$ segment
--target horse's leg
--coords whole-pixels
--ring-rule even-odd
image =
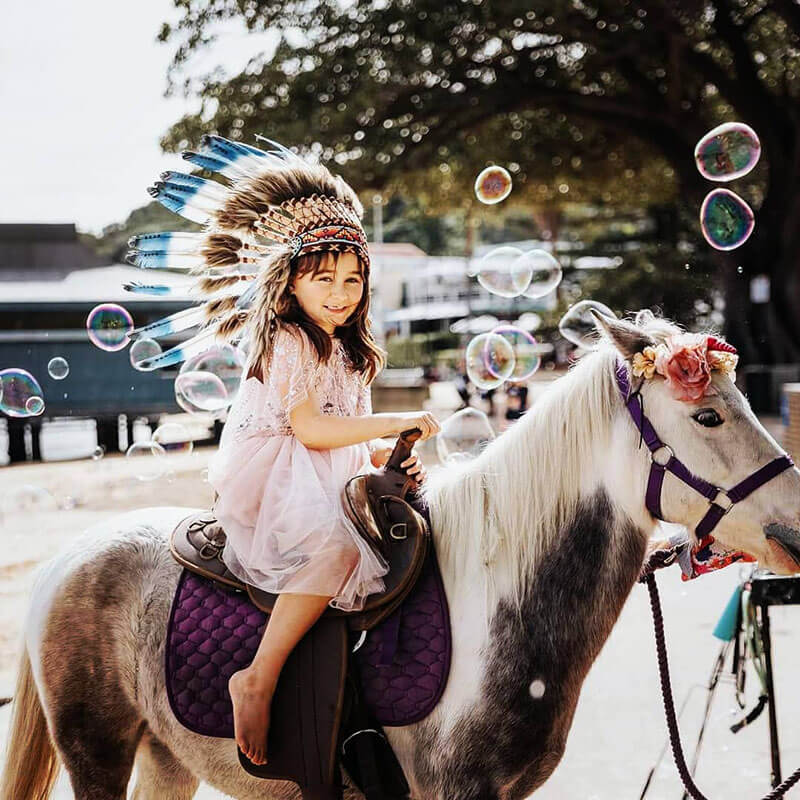
[[[144,733],[136,755],[136,783],[131,800],[189,800],[194,796],[199,785],[199,780],[177,760],[170,750],[148,729]]]
[[[76,800],[124,800],[140,739],[147,726],[143,715],[135,700],[132,678],[136,670],[136,620],[141,611],[141,580],[135,568],[136,541],[108,544],[61,579],[54,581],[48,603],[28,637],[36,640],[42,701],[56,748],[68,772]]]

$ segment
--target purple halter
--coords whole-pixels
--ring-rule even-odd
[[[616,374],[617,383],[624,402],[651,455],[651,464],[645,499],[646,507],[656,518],[663,520],[661,505],[661,493],[666,470],[670,472],[707,499],[710,504],[709,509],[696,527],[696,534],[699,540],[708,535],[736,503],[744,499],[757,489],[784,471],[794,466],[792,459],[785,454],[774,459],[728,490],[717,487],[692,473],[681,461],[676,458],[672,449],[660,440],[651,423],[644,414],[636,394],[631,395],[627,364],[620,360],[617,365]],[[667,460],[657,461],[655,455],[661,451],[666,452]]]

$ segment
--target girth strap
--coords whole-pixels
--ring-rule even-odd
[[[702,538],[712,530],[735,503],[741,501],[770,480],[795,464],[786,453],[763,466],[731,489],[726,491],[693,474],[674,454],[671,448],[660,440],[654,428],[644,413],[638,393],[631,393],[627,364],[619,359],[616,370],[617,383],[624,402],[635,425],[651,454],[651,465],[645,499],[646,507],[658,519],[663,519],[661,504],[661,495],[665,473],[669,471],[708,500],[711,506],[695,529],[697,537]],[[655,455],[661,451],[667,451],[667,460],[659,460]]]

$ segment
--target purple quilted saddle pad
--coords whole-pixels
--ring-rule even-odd
[[[168,621],[165,661],[166,684],[169,701],[176,718],[187,728],[202,735],[233,738],[233,711],[227,684],[230,675],[252,662],[268,617],[249,601],[245,593],[221,585],[184,569],[179,580]],[[401,608],[380,625],[369,632],[357,655],[363,693],[367,705],[380,725],[400,726],[419,721],[433,709],[444,690],[450,666],[451,640],[447,601],[432,547],[420,578]]]

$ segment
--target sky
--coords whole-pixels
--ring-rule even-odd
[[[178,19],[170,0],[141,0],[131,3],[85,0],[67,3],[35,1],[5,5],[0,33],[0,106],[4,118],[0,133],[0,144],[5,155],[0,176],[0,222],[74,222],[80,230],[97,233],[107,224],[123,221],[132,210],[150,201],[145,189],[166,169],[185,170],[186,163],[176,154],[163,154],[157,142],[173,122],[200,108],[196,100],[178,95],[165,99],[167,67],[178,42],[162,45],[155,40],[162,23]],[[271,34],[248,35],[231,24],[209,52],[193,60],[190,68],[195,75],[220,63],[231,73],[244,67],[248,57],[269,45]]]

